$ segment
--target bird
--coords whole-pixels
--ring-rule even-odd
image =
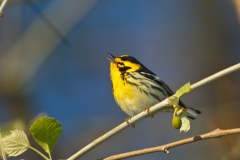
[[[112,90],[114,98],[116,102],[125,113],[130,116],[130,118],[152,106],[175,94],[166,83],[162,80],[154,73],[146,67],[134,57],[126,54],[116,57],[109,53],[111,58],[104,57],[110,62],[110,76],[112,84]],[[184,112],[186,112],[188,117],[192,119],[197,118],[197,114],[201,114],[201,111],[190,107],[186,105],[179,99],[179,105]],[[168,112],[174,112],[174,107],[168,107],[161,111]]]

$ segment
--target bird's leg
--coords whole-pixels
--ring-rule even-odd
[[[131,120],[131,117],[127,117],[129,118],[125,118],[125,122],[129,125],[129,120]],[[130,125],[132,126],[130,127],[135,128],[135,125],[133,124]]]
[[[150,110],[150,107],[148,107],[143,110],[147,112],[149,117],[153,118],[154,116],[154,114],[149,114]]]

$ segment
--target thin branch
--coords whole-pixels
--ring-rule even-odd
[[[182,145],[195,142],[212,138],[217,138],[228,135],[240,133],[240,128],[235,128],[237,129],[231,129],[225,130],[217,129],[208,133],[200,135],[185,139],[177,141],[163,145],[155,147],[144,149],[124,153],[111,156],[103,159],[104,160],[114,160],[128,158],[145,154],[147,154],[155,152],[162,152],[169,153],[169,149],[172,148]]]
[[[201,86],[213,81],[229,74],[238,70],[240,70],[240,63],[237,64],[232,66],[216,73],[200,81],[195,83],[196,84],[191,85],[191,90],[193,90]]]
[[[47,157],[42,153],[40,151],[29,145],[28,147],[27,145],[28,148],[34,151],[44,158],[46,160],[53,160],[51,159],[50,159]]]
[[[0,8],[0,13],[3,17],[3,12],[2,12],[7,2],[7,0],[3,0],[1,5]]]
[[[169,107],[168,104],[169,101],[168,98],[164,100],[151,107],[148,111],[144,111],[131,118],[132,119],[128,120],[128,123],[125,122],[116,127],[103,135],[92,142],[86,146],[70,157],[69,156],[68,160],[74,160],[79,158],[88,152],[102,143],[113,136],[129,126],[134,124],[136,122],[150,115],[160,111],[166,108],[167,107]],[[233,66],[223,70],[196,83],[192,85],[191,86],[191,91],[201,86],[219,78],[226,75],[238,70],[240,70],[240,63]]]

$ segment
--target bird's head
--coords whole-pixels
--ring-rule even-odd
[[[124,54],[126,55],[123,55],[116,57],[109,53],[109,54],[113,59],[113,60],[109,58],[106,57],[106,59],[110,61],[111,65],[110,70],[115,72],[117,71],[123,73],[133,72],[138,70],[142,68],[143,67],[144,67],[138,60],[131,56]]]

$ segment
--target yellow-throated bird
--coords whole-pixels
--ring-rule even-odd
[[[116,57],[109,53],[113,60],[107,58],[110,62],[110,73],[112,84],[112,89],[114,97],[117,103],[125,113],[132,117],[133,116],[141,112],[147,108],[152,106],[161,101],[174,94],[174,93],[166,83],[164,82],[151,71],[148,69],[136,59],[133,57],[128,55],[124,55]],[[180,99],[179,104],[187,113],[189,118],[194,119],[202,112],[198,110],[186,106]],[[173,108],[169,108],[163,111],[174,112]]]

